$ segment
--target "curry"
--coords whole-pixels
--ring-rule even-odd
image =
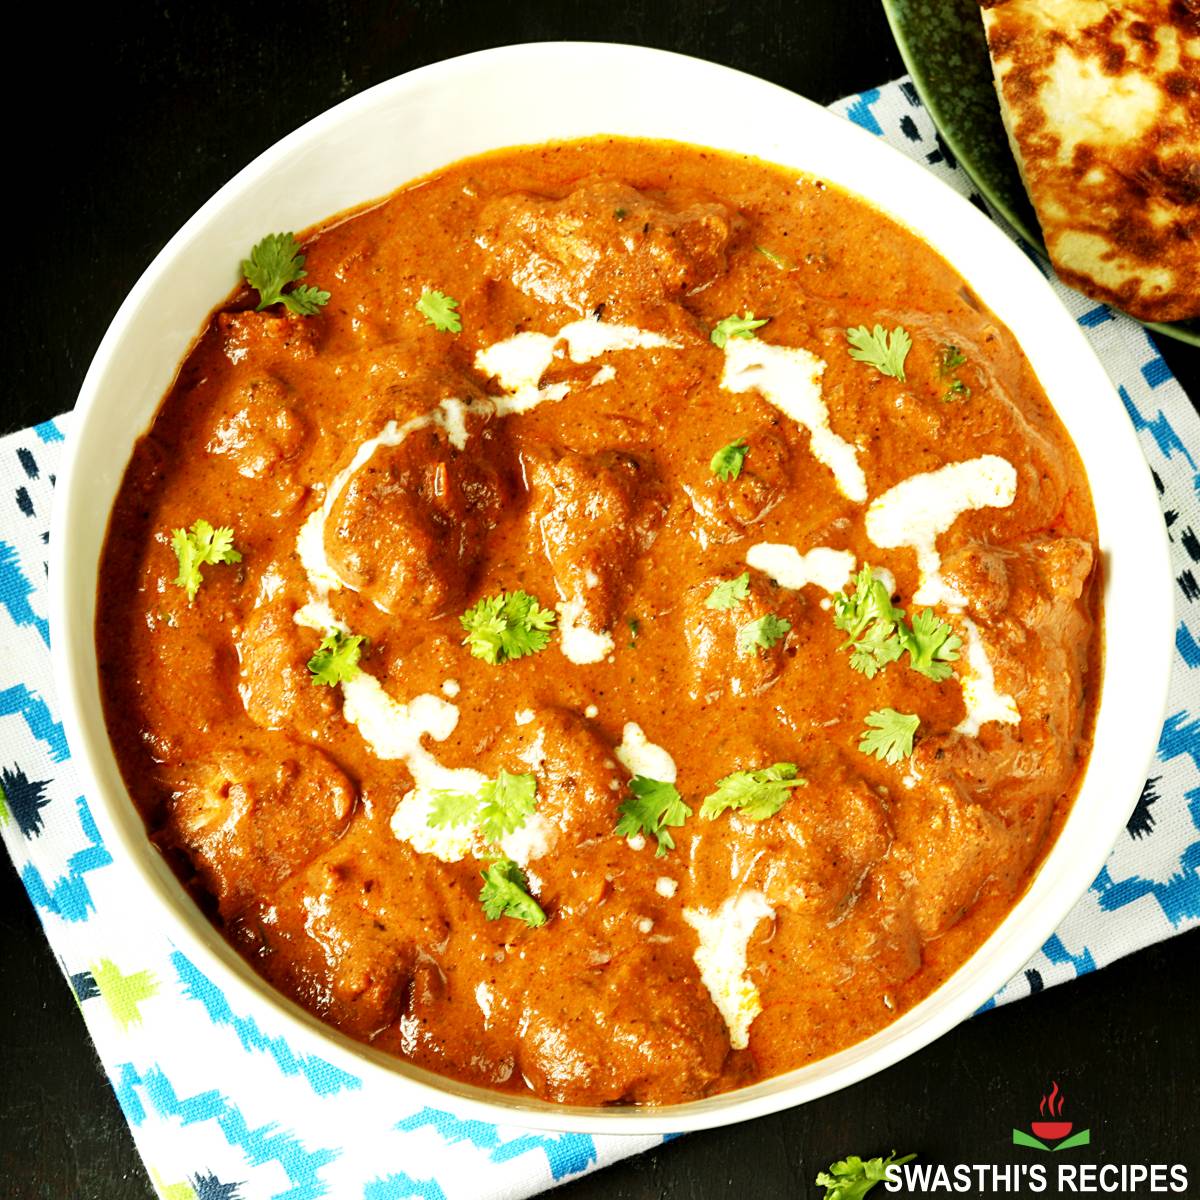
[[[1069,808],[1087,755],[1101,660],[1095,514],[1080,459],[1014,340],[950,267],[914,235],[836,187],[750,159],[671,143],[598,139],[497,153],[460,163],[300,236],[268,236],[242,265],[247,280],[209,319],[127,468],[103,551],[96,632],[108,727],[128,788],[155,842],[223,933],[273,986],[348,1034],[443,1075],[570,1104],[674,1103],[745,1085],[826,1056],[882,1028],[948,978],[1020,897]]]

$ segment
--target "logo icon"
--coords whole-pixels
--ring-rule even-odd
[[[1071,1133],[1074,1127],[1071,1121],[1061,1119],[1065,1101],[1055,1080],[1051,1092],[1041,1098],[1039,1106],[1039,1118],[1030,1124],[1030,1133],[1014,1128],[1012,1132],[1012,1144],[1053,1152],[1069,1149],[1090,1144],[1090,1128]]]

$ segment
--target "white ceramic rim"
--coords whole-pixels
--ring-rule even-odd
[[[995,225],[927,171],[870,134],[800,97],[741,72],[662,51],[610,44],[540,43],[483,51],[413,71],[346,100],[283,139],[242,170],[194,215],[160,252],[125,299],[101,342],[82,386],[60,470],[50,549],[51,618],[58,697],[77,768],[109,850],[137,875],[170,938],[226,991],[235,1010],[251,1010],[302,1053],[324,1058],[355,1076],[394,1088],[398,1104],[430,1104],[493,1123],[602,1134],[659,1134],[728,1124],[806,1102],[872,1075],[926,1045],[974,1012],[1022,968],[1094,880],[1138,795],[1161,728],[1173,641],[1173,595],[1165,532],[1146,463],[1113,387],[1078,327],[1035,267]],[[208,312],[232,288],[240,255],[268,228],[303,228],[473,152],[593,134],[663,137],[747,153],[838,183],[915,231],[947,258],[1016,336],[1081,452],[1093,484],[1105,574],[1106,625],[1139,629],[1141,637],[1109,639],[1096,746],[1074,809],[1026,894],[982,946],[944,985],[886,1029],[828,1058],[733,1093],[657,1109],[563,1107],[487,1091],[426,1072],[344,1037],[274,991],[249,968],[199,912],[151,844],[120,782],[100,711],[93,629],[98,558],[106,517],[134,440],[144,428]],[[405,162],[388,182],[330,204],[327,197],[387,170],[376,161],[390,148]],[[319,172],[331,154],[339,166],[337,181]],[[182,279],[196,296],[180,298]]]

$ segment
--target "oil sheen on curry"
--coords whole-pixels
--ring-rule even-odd
[[[468,160],[303,236],[268,235],[241,266],[246,280],[208,322],[128,467],[103,553],[97,633],[109,733],[151,835],[233,945],[278,989],[344,1032],[430,1070],[492,1088],[582,1105],[676,1103],[745,1085],[829,1055],[887,1025],[961,965],[1019,897],[1059,826],[1087,756],[1100,661],[1096,529],[1087,480],[1074,448],[1012,337],[930,247],[865,204],[819,181],[745,158],[667,143],[602,139],[519,150]]]

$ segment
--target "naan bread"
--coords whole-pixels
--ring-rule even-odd
[[[1200,315],[1200,0],[980,0],[1005,123],[1055,267],[1066,282],[1143,320],[1172,321]]]

